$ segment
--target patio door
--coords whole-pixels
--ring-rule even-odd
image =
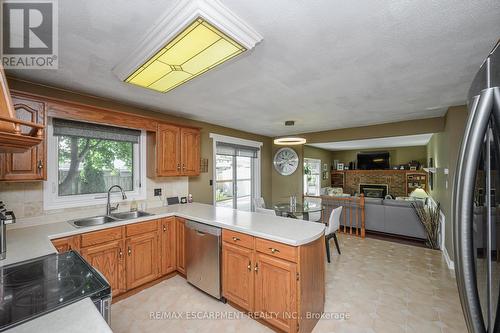
[[[252,211],[256,190],[256,164],[258,153],[258,149],[255,148],[223,143],[218,142],[216,146],[215,167],[215,205],[221,207],[228,207],[241,210]]]

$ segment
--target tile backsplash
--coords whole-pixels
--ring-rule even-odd
[[[28,182],[24,183],[4,182],[0,184],[0,200],[5,202],[7,210],[13,210],[17,218],[17,225],[14,225],[10,228],[14,228],[44,223],[51,223],[74,219],[85,216],[100,215],[105,212],[105,205],[86,206],[73,208],[57,209],[44,211],[43,206],[43,182]],[[157,180],[147,179],[147,196],[146,200],[136,202],[139,208],[152,208],[164,205],[166,197],[175,196],[188,196],[188,177],[173,177]],[[130,202],[122,202],[119,207],[119,211],[126,211],[130,209]],[[154,188],[162,188],[162,197],[154,197]],[[113,203],[120,202],[114,198]]]

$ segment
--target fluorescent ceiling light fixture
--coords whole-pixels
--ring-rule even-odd
[[[167,92],[184,83],[245,52],[252,49],[263,38],[259,34],[217,0],[182,0],[172,9],[168,11],[161,19],[147,34],[136,50],[132,53],[120,64],[113,69],[114,73],[123,81],[131,84],[161,92]]]
[[[274,139],[274,144],[279,145],[298,145],[307,143],[305,138],[295,137],[284,137],[280,138]]]

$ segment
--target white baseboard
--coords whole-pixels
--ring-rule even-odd
[[[451,260],[447,251],[446,247],[444,246],[443,245],[442,252],[448,267],[450,270],[454,270],[454,261]]]

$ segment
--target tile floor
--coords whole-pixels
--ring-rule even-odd
[[[349,318],[344,320],[322,319],[316,326],[313,332],[386,333],[398,332],[455,333],[467,332],[463,318],[453,273],[448,270],[440,252],[417,247],[369,238],[363,239],[345,236],[339,236],[342,255],[337,254],[332,240],[332,263],[327,265],[326,312],[348,313]],[[271,332],[268,328],[248,318],[213,320],[215,319],[190,320],[186,318],[188,311],[192,317],[194,312],[202,311],[204,316],[209,314],[204,312],[237,312],[232,307],[217,301],[187,284],[183,278],[176,276],[113,305],[112,310],[112,328],[115,333],[137,332]],[[156,319],[150,319],[150,312],[174,311],[185,317],[170,320],[161,316]]]

